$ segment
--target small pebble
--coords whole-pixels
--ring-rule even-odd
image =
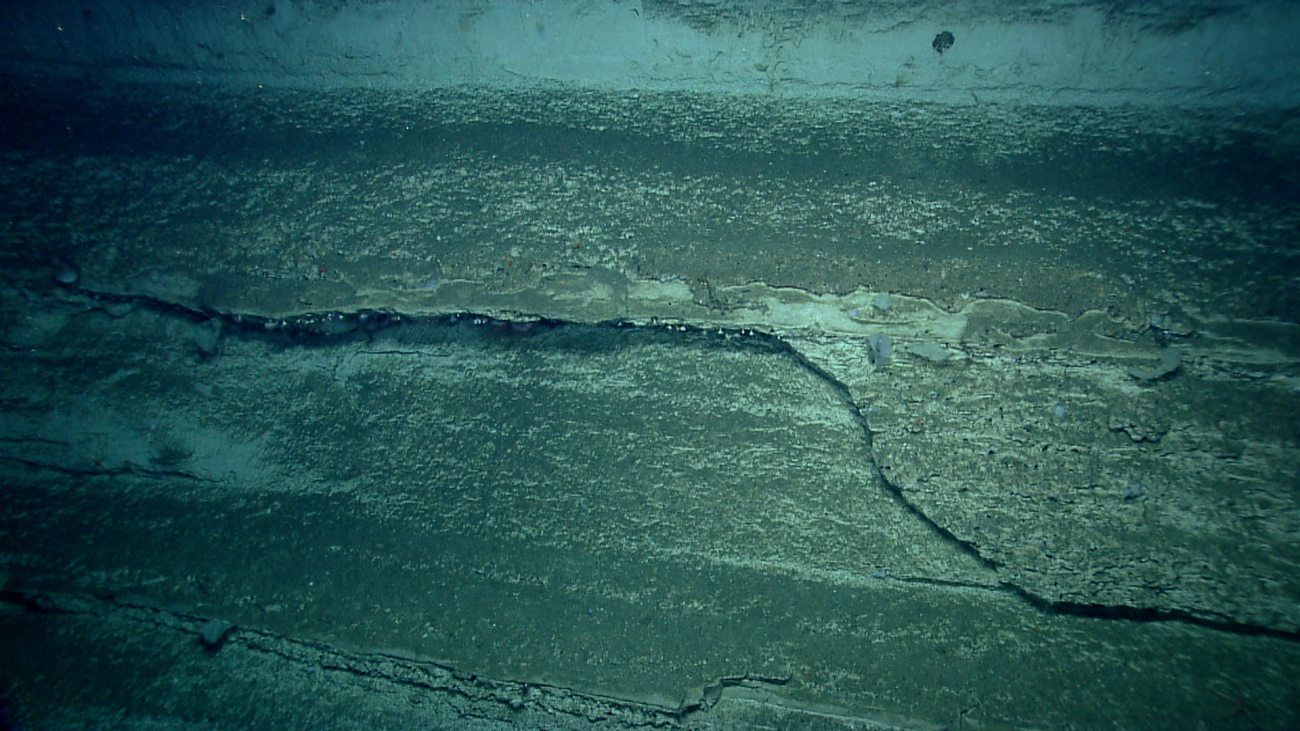
[[[884,364],[892,352],[892,341],[887,335],[879,334],[874,334],[868,337],[867,360],[870,365],[880,365]]]
[[[216,317],[193,325],[192,335],[193,341],[200,354],[204,356],[216,355],[222,331],[222,321]]]
[[[124,317],[130,314],[134,311],[136,306],[134,302],[130,301],[111,301],[106,303],[102,307],[103,311],[110,317],[117,319]]]
[[[75,286],[79,281],[80,277],[80,273],[76,266],[69,262],[61,259],[54,261],[53,278],[56,283],[62,286],[69,287]]]
[[[213,619],[205,622],[199,627],[200,639],[205,648],[215,651],[221,647],[235,627],[232,623],[221,620]]]

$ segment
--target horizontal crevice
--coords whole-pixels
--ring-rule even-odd
[[[74,290],[102,303],[125,303],[196,323],[219,320],[221,337],[239,337],[263,341],[282,347],[327,347],[351,343],[367,343],[374,353],[404,353],[403,347],[453,342],[491,348],[552,348],[575,352],[604,352],[634,342],[638,344],[658,343],[691,347],[738,349],[787,357],[833,389],[864,435],[870,462],[881,490],[901,509],[923,524],[935,538],[971,557],[995,572],[1004,565],[981,554],[977,548],[934,520],[885,477],[871,453],[873,434],[867,419],[853,399],[847,385],[778,336],[751,328],[708,327],[678,323],[619,320],[583,323],[517,313],[508,316],[461,312],[433,315],[410,315],[384,310],[312,313],[284,318],[193,309],[150,297],[107,294]],[[1044,597],[1008,581],[992,586],[922,577],[907,577],[908,583],[942,587],[973,588],[1010,593],[1043,612],[1096,619],[1147,622],[1178,622],[1234,634],[1266,636],[1289,641],[1300,641],[1300,633],[1237,622],[1227,617],[1204,616],[1182,610],[1058,601]],[[103,473],[201,479],[183,472],[132,468]],[[10,458],[14,462],[30,467],[81,475],[100,473],[62,469],[57,466]],[[209,352],[201,350],[205,358],[221,358],[215,347]]]

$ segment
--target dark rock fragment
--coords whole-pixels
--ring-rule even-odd
[[[941,55],[953,46],[955,39],[952,33],[948,31],[944,31],[936,35],[932,43],[933,49]]]

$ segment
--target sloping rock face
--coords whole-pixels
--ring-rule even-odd
[[[222,34],[217,10],[160,11],[155,64],[112,65],[150,38],[70,48],[50,77],[105,64],[93,80],[35,85],[12,58],[0,118],[0,373],[0,712],[38,728],[128,723],[398,727],[983,728],[1295,726],[1300,637],[1300,290],[1295,286],[1298,138],[1289,108],[1262,103],[1295,79],[1239,64],[1232,80],[1173,75],[1155,95],[1151,74],[1106,54],[1066,54],[1078,38],[1101,38],[1139,55],[1197,41],[1205,61],[1286,27],[1284,8],[1015,9],[991,21],[974,4],[944,18],[939,6],[805,8],[651,3],[599,9],[479,6],[275,4],[228,18],[244,35]],[[992,27],[1023,29],[1025,66],[1000,65]],[[1212,102],[1223,84],[1260,105],[1228,114]],[[1082,81],[1050,97],[1022,96],[1044,76]],[[57,39],[25,37],[28,62],[48,65]],[[94,8],[63,26],[69,34],[113,25]],[[348,22],[357,76],[335,75]],[[156,83],[200,70],[219,87]],[[1146,102],[1116,110],[1084,99]],[[417,52],[440,38],[445,55]]]

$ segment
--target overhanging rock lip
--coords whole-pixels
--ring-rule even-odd
[[[1122,360],[1129,366],[1141,366],[1160,357],[1150,343],[1119,339],[1106,333],[1107,312],[1096,308],[1078,315],[1039,309],[1012,299],[976,298],[952,312],[925,298],[860,288],[841,293],[824,293],[759,281],[715,286],[705,281],[673,276],[650,279],[631,278],[614,269],[591,267],[548,272],[538,280],[510,288],[496,282],[454,279],[419,288],[352,287],[345,282],[278,284],[243,275],[215,276],[211,282],[187,272],[144,273],[118,283],[87,280],[77,292],[101,299],[144,299],[162,306],[248,318],[283,320],[331,313],[392,312],[416,317],[473,313],[505,320],[545,320],[578,323],[680,324],[698,328],[753,329],[776,335],[823,335],[861,341],[874,334],[886,334],[903,346],[910,342],[941,346],[957,356],[971,349],[973,331],[991,322],[1016,325],[1016,336],[1001,347],[1017,350],[1063,350],[1086,356]],[[1282,323],[1225,321],[1221,318],[1196,321],[1194,337],[1180,339],[1176,346],[1213,359],[1274,365],[1300,359],[1300,328]],[[887,294],[887,308],[876,305]]]

